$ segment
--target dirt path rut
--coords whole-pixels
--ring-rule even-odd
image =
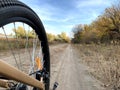
[[[59,45],[54,48],[53,46],[50,50],[51,52],[51,90],[53,85],[53,84],[55,81],[59,83],[59,85],[57,89],[58,90],[103,90],[103,89],[97,81],[98,80],[96,80],[90,75],[88,71],[88,67],[80,63],[80,57],[79,59],[75,51],[72,47],[71,45]],[[59,53],[56,53],[56,51],[58,47],[60,51],[57,51]]]

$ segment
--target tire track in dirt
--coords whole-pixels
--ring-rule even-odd
[[[55,81],[59,83],[59,85],[57,89],[58,90],[104,90],[97,81],[98,80],[96,80],[90,75],[88,71],[88,67],[84,65],[79,62],[80,60],[79,56],[77,56],[76,52],[72,47],[71,45],[67,45],[66,47],[58,46],[59,50],[61,47],[62,49],[63,50],[57,53],[52,52],[53,56],[51,58],[52,62],[51,67],[51,86],[50,86],[52,90],[53,83],[55,82]],[[54,64],[54,60],[53,59],[57,60],[58,62]]]

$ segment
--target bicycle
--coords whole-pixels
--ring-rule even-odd
[[[23,3],[19,1],[15,0],[1,0],[0,3],[0,32],[1,36],[0,45],[2,45],[1,51],[0,54],[3,54],[4,54],[4,49],[7,54],[2,56],[2,55],[0,57],[0,87],[3,87],[12,90],[29,90],[27,89],[36,90],[49,90],[50,80],[50,57],[48,43],[46,34],[45,30],[41,21],[35,12],[29,7]]]

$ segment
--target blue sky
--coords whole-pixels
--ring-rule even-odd
[[[65,32],[69,35],[73,27],[74,26],[78,24],[88,24],[92,22],[94,20],[100,15],[104,12],[105,8],[111,6],[112,3],[114,3],[114,0],[20,0],[32,8],[38,15],[42,21],[47,32],[55,34],[58,34],[64,31]]]

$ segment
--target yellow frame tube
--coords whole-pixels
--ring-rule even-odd
[[[28,75],[19,70],[12,66],[8,64],[2,60],[0,60],[0,75],[4,76],[12,80],[14,80],[28,85],[39,88],[40,90],[44,90],[44,84],[41,82],[32,77],[31,77]]]

